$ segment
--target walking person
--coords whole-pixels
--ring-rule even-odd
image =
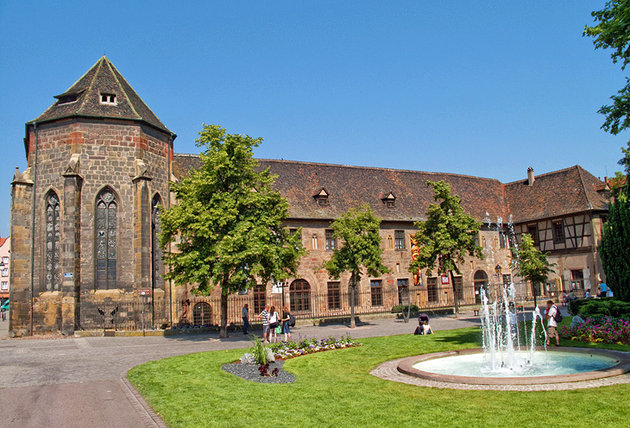
[[[242,309],[243,329],[243,334],[246,335],[248,334],[249,324],[249,316],[248,305],[249,304],[245,303]]]
[[[270,313],[269,311],[270,316],[269,321],[270,335],[269,333],[270,338],[270,342],[273,343],[277,342],[277,338],[276,329],[279,325],[279,314],[275,311],[275,306],[271,306]]]
[[[262,319],[263,335],[263,343],[266,344],[271,343],[269,342],[270,336],[270,325],[269,320],[270,316],[269,311],[269,305],[265,305],[265,307],[263,311],[262,311],[260,315]]]
[[[546,319],[548,320],[547,333],[547,340],[546,344],[550,345],[551,338],[555,337],[556,342],[556,346],[560,346],[559,339],[559,335],[557,331],[558,321],[560,318],[559,310],[552,300],[548,300],[547,303]]]
[[[287,306],[285,306],[284,305],[281,322],[282,320],[282,331],[284,335],[284,340],[285,342],[289,341],[291,337],[290,330],[290,325],[291,315],[289,310]]]

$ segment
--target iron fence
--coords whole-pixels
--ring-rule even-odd
[[[189,326],[208,327],[220,325],[221,295],[203,296],[188,295],[181,299],[170,302],[166,299],[143,298],[131,301],[102,304],[83,302],[81,306],[81,327],[85,329],[147,330],[172,326]],[[242,325],[242,309],[245,304],[249,304],[250,323],[261,323],[260,315],[265,305],[274,306],[279,313],[285,305],[297,319],[317,319],[348,318],[351,313],[349,288],[332,287],[326,292],[299,291],[294,293],[286,287],[280,293],[273,292],[269,289],[258,292],[251,290],[247,293],[228,296],[227,317],[228,325]],[[426,286],[388,287],[371,287],[357,291],[354,310],[355,315],[380,314],[392,313],[393,308],[400,305],[415,305],[422,311],[436,310],[454,307],[454,292],[450,285],[445,285],[429,290]],[[460,306],[480,305],[479,288],[471,284],[458,287],[458,302]],[[531,289],[527,284],[517,282],[515,303],[521,307],[533,300]],[[550,298],[560,299],[561,291],[548,291],[537,296],[539,300]],[[502,288],[491,285],[488,289],[493,293],[501,292]],[[582,297],[578,291],[575,297]]]

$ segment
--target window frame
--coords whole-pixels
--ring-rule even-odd
[[[329,281],[327,284],[327,304],[328,310],[341,310],[341,286],[339,281]]]
[[[331,229],[326,229],[325,232],[325,247],[326,251],[333,251],[338,248],[337,247],[337,240],[334,236],[334,231]]]
[[[100,290],[113,289],[117,287],[118,280],[119,266],[118,260],[119,252],[119,227],[120,199],[117,193],[111,187],[107,186],[98,192],[94,205],[94,285],[95,289]],[[99,207],[102,202],[105,206],[104,215],[105,239],[105,259],[99,257],[99,233],[101,229],[98,225],[100,220],[99,215]],[[112,220],[111,212],[112,206],[115,213],[113,228],[111,220]],[[108,202],[104,198],[107,194],[112,195]],[[104,260],[104,268],[99,267],[101,260]],[[113,254],[111,256],[110,247],[113,247]],[[109,244],[113,241],[113,246]]]
[[[394,249],[398,251],[402,251],[406,250],[405,240],[406,236],[405,231],[403,230],[394,230]]]
[[[380,307],[384,306],[383,301],[382,280],[378,279],[370,280],[370,291],[371,303],[370,301],[372,307]]]
[[[438,277],[427,277],[427,303],[439,303],[439,292]]]
[[[553,240],[554,244],[566,244],[566,235],[564,230],[565,226],[564,224],[564,220],[557,220],[552,222],[552,230]]]
[[[43,257],[43,267],[44,271],[43,278],[43,286],[46,291],[56,291],[60,290],[62,281],[60,272],[61,266],[61,202],[56,192],[52,189],[47,192],[45,199],[44,220],[45,235]],[[48,216],[52,213],[52,217]],[[2,276],[5,276],[3,271]]]

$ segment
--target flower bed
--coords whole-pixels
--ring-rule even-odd
[[[278,343],[270,345],[276,359],[287,359],[318,352],[360,346],[361,344],[348,336],[339,338],[331,337],[324,339],[305,339],[298,342],[291,341]]]
[[[573,327],[560,327],[559,332],[560,336],[571,340],[587,342],[625,345],[630,343],[630,321],[621,318],[603,317],[598,317],[594,318],[586,318],[584,322]]]

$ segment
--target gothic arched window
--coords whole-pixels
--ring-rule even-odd
[[[96,199],[96,235],[95,242],[96,264],[96,288],[101,289],[115,288],[116,282],[117,237],[117,201],[114,192],[110,189],[106,188],[100,192]]]
[[[46,290],[59,290],[60,286],[59,266],[60,242],[60,205],[58,196],[52,190],[45,199],[46,209],[45,208],[46,228],[45,251],[45,286]]]
[[[162,275],[163,271],[162,266],[162,251],[161,251],[159,235],[161,229],[159,216],[162,211],[161,197],[157,193],[152,200],[152,210],[151,215],[152,237],[152,288],[160,288]]]

